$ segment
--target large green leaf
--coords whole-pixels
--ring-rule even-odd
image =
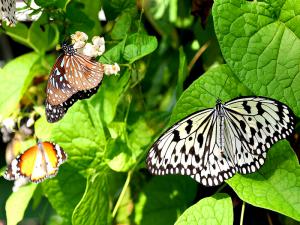
[[[201,199],[199,202],[189,208],[180,216],[175,225],[233,225],[233,207],[231,198],[227,194],[223,194],[219,193],[209,197]]]
[[[5,65],[3,69],[0,68],[0,115],[5,118],[11,114],[15,111],[19,101],[27,89],[33,79],[34,73],[31,73],[31,69],[38,59],[39,58],[38,54],[34,53],[28,53],[17,58]]]
[[[103,81],[103,85],[100,88],[99,92],[92,98],[91,102],[100,115],[103,121],[107,124],[109,124],[114,118],[117,110],[117,106],[122,96],[129,86],[130,73],[128,69],[120,76],[115,76],[105,77]]]
[[[300,73],[299,69],[300,59],[300,32],[299,25],[300,5],[300,1],[290,0],[281,1],[273,0],[254,1],[238,0],[217,0],[214,2],[213,13],[216,33],[225,59],[228,64],[243,83],[257,95],[268,96],[282,101],[288,104],[294,111],[298,115],[300,115]]]
[[[47,180],[42,183],[43,191],[46,197],[47,197],[51,204],[58,214],[64,218],[66,222],[71,223],[71,219],[73,211],[76,206],[82,197],[85,189],[86,179],[82,176],[77,173],[75,168],[71,167],[68,163],[66,163],[62,165],[61,164],[58,174],[55,178]]]
[[[17,225],[23,218],[25,211],[34,192],[37,186],[36,184],[30,184],[19,188],[18,192],[13,192],[8,199],[5,207],[7,218],[7,225]]]
[[[190,204],[195,197],[196,191],[197,183],[188,177],[178,176],[158,176],[154,177],[151,181],[147,183],[142,193],[140,193],[138,201],[135,208],[135,224],[152,225],[154,224],[159,225],[163,225],[174,224],[177,218]]]
[[[85,174],[85,170],[90,168],[94,169],[99,166],[102,160],[103,156],[104,147],[106,143],[106,140],[102,124],[99,113],[96,110],[91,104],[90,100],[83,100],[76,103],[69,109],[67,113],[62,120],[55,124],[51,131],[51,138],[57,143],[62,146],[68,155],[68,163]]]
[[[110,219],[109,198],[108,191],[107,178],[105,174],[97,174],[94,176],[90,177],[87,181],[86,189],[82,199],[76,207],[73,213],[72,220],[73,225],[89,224],[98,225],[106,225]]]
[[[224,102],[240,95],[251,95],[251,92],[242,84],[238,80],[227,65],[222,65],[208,71],[195,81],[184,91],[173,110],[170,121],[170,125],[196,111],[206,108],[215,106],[218,97]]]
[[[299,219],[299,210],[297,205],[300,199],[292,196],[299,196],[299,182],[294,179],[299,176],[297,171],[298,165],[295,155],[291,153],[290,147],[286,143],[282,142],[274,146],[269,154],[270,159],[263,168],[256,173],[246,176],[236,175],[228,182],[233,188],[245,201],[259,206],[277,211],[296,219]],[[251,94],[234,76],[228,66],[224,65],[217,68],[210,70],[197,80],[184,92],[174,108],[171,119],[172,123],[182,118],[195,111],[204,108],[215,106],[215,99],[212,95],[218,96],[221,90],[220,96],[222,100],[228,100],[241,94],[244,95]],[[283,172],[284,167],[289,172]],[[262,177],[260,173],[267,173]],[[226,85],[222,86],[227,78]],[[281,149],[281,152],[277,151],[274,149]],[[266,195],[266,199],[261,197]],[[285,189],[286,193],[281,192]],[[249,177],[253,178],[250,181]],[[273,156],[273,162],[271,158]],[[231,182],[235,180],[237,182]]]
[[[247,175],[242,175],[238,174],[229,180],[227,182],[235,191],[241,199],[253,205],[273,210],[293,218],[296,220],[300,221],[300,168],[297,157],[289,145],[287,141],[280,141],[279,143],[275,144],[269,152],[268,151],[267,159],[263,167],[255,173]]]

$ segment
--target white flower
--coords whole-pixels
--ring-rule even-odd
[[[83,32],[79,31],[76,31],[75,34],[73,34],[71,35],[72,43],[76,43],[77,42],[82,41],[84,42],[88,40],[88,35]]]
[[[13,192],[17,192],[21,186],[23,186],[29,182],[29,179],[27,178],[20,177],[18,178],[14,181],[14,185],[12,189]]]
[[[97,52],[98,57],[99,56],[103,54],[105,50],[105,39],[102,37],[98,36],[94,36],[92,39],[92,42],[95,47],[95,48]]]
[[[116,75],[120,70],[120,68],[118,64],[116,63],[112,64],[114,65],[106,64],[104,64],[104,73],[107,75],[112,75],[112,74]]]
[[[98,54],[96,49],[95,46],[90,43],[87,43],[82,50],[82,53],[87,56],[92,57],[96,57],[97,55]]]
[[[8,132],[12,133],[14,131],[15,123],[13,119],[11,118],[6,118],[8,119],[4,119],[2,122],[2,125],[6,128]]]
[[[73,48],[75,49],[79,49],[84,47],[86,43],[83,41],[78,41],[74,43]]]

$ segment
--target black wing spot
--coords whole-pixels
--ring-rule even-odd
[[[197,140],[201,149],[202,146],[203,144],[203,135],[201,134],[199,134],[197,138]]]
[[[248,105],[247,104],[248,102],[247,101],[243,101],[242,105],[243,105],[244,108],[247,112],[248,113],[250,114],[251,112],[251,107]]]
[[[187,120],[186,123],[188,124],[185,128],[185,129],[187,133],[188,134],[189,134],[192,128],[192,124],[193,124],[192,120]]]
[[[173,139],[173,141],[178,142],[180,141],[180,137],[179,132],[178,130],[175,130],[172,132],[174,136]]]
[[[244,121],[242,120],[239,121],[240,125],[240,126],[243,132],[246,133],[246,125]]]
[[[258,111],[258,112],[259,115],[263,115],[264,111],[265,112],[262,107],[262,103],[260,102],[258,102],[256,106]]]
[[[263,127],[263,125],[258,121],[257,120],[256,125],[258,129],[262,129]]]

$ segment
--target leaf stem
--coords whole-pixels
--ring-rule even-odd
[[[242,206],[241,210],[240,223],[240,225],[243,225],[244,214],[245,210],[245,203],[244,200]]]
[[[227,183],[225,183],[220,187],[219,187],[215,193],[216,195],[218,193],[227,186]]]
[[[120,205],[123,199],[128,186],[130,182],[132,173],[134,171],[130,170],[127,175],[127,177],[122,190],[119,197],[113,210],[112,215],[113,219],[115,217],[119,207],[120,207]]]

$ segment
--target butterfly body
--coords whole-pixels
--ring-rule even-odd
[[[194,179],[206,186],[214,186],[233,176],[237,172],[244,174],[255,172],[263,165],[266,157],[266,151],[276,142],[281,139],[285,138],[293,132],[294,122],[294,116],[291,110],[287,106],[280,102],[275,100],[263,97],[244,97],[232,100],[223,104],[218,100],[215,107],[199,111],[188,116],[174,125],[161,136],[154,144],[150,150],[146,161],[148,168],[151,173],[156,175],[175,174],[189,175]]]
[[[26,151],[15,158],[8,167],[4,175],[5,178],[9,180],[15,180],[21,177],[29,178],[28,179],[33,182],[38,183],[44,180],[44,179],[52,177],[56,175],[58,171],[58,167],[67,159],[67,155],[59,145],[49,142],[38,142],[38,144],[26,150]]]
[[[63,44],[62,47],[64,53],[57,58],[56,62],[51,71],[48,81],[47,88],[46,111],[46,115],[48,122],[55,122],[61,119],[70,107],[78,100],[85,99],[96,93],[100,85],[103,78],[104,69],[102,64],[99,63],[90,57],[77,53],[72,45]]]

